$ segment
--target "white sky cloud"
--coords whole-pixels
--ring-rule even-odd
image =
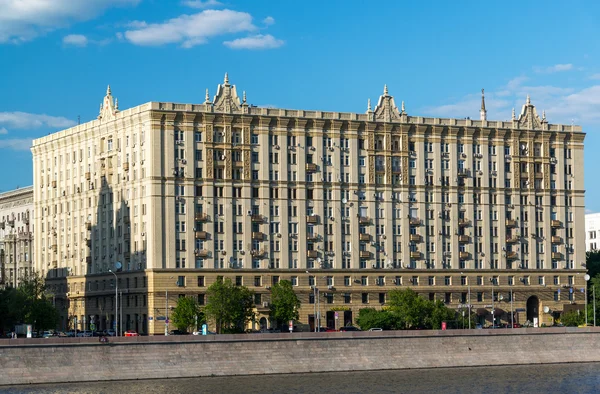
[[[222,3],[216,0],[207,0],[203,1],[199,0],[190,0],[186,1],[181,2],[183,5],[191,8],[204,9],[213,7],[219,7],[223,5]]]
[[[31,148],[32,144],[32,138],[17,138],[15,139],[0,139],[0,149],[23,150],[27,151]]]
[[[77,123],[64,117],[59,117],[42,114],[35,114],[23,112],[0,112],[0,125],[10,128],[22,129],[46,127],[62,129],[73,126]]]
[[[0,135],[4,135],[9,133],[8,132],[6,128],[2,127],[0,127]]]
[[[18,43],[31,40],[40,35],[56,29],[68,26],[74,22],[92,19],[102,13],[105,9],[115,6],[124,6],[135,5],[142,0],[22,0],[0,0],[0,43]]]
[[[64,37],[63,38],[63,44],[68,45],[85,47],[88,43],[88,40],[86,36],[78,34],[71,34]]]
[[[208,38],[215,36],[232,33],[249,32],[256,30],[252,22],[252,17],[249,13],[233,11],[227,10],[207,10],[191,15],[182,15],[162,23],[147,24],[135,29],[129,30],[124,33],[125,38],[133,44],[151,46],[170,44],[179,44],[183,47],[187,48],[207,42]]]
[[[593,74],[589,76],[589,79],[596,80],[600,80],[600,73],[595,73],[597,74]]]
[[[225,41],[223,44],[228,47],[234,49],[249,49],[254,50],[267,49],[271,49],[280,47],[284,44],[284,40],[277,39],[271,35],[256,35],[243,38],[239,38],[231,41]]]
[[[533,69],[536,73],[554,73],[564,71],[568,71],[573,69],[573,64],[568,63],[570,64],[557,64],[552,66],[544,67],[534,66]]]
[[[269,26],[275,23],[275,19],[273,17],[269,16],[267,16],[264,20],[263,18],[263,23],[268,26]]]

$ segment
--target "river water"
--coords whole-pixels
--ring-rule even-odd
[[[458,368],[356,372],[223,377],[100,382],[38,385],[7,387],[0,387],[0,393],[88,393],[92,394],[107,393],[132,394],[201,393],[343,393],[544,393],[600,393],[600,363],[571,363],[567,364]]]

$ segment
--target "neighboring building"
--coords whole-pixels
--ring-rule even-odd
[[[586,252],[597,251],[599,250],[600,242],[600,213],[594,213],[590,214],[585,214]]]
[[[15,287],[24,279],[28,278],[32,271],[33,265],[33,224],[29,222],[33,215],[33,187],[29,186],[6,192],[0,194],[0,288]]]
[[[544,115],[540,118],[528,97],[519,115],[507,121],[488,121],[482,95],[481,120],[433,118],[407,115],[403,102],[399,111],[386,87],[373,110],[370,103],[365,114],[260,108],[247,104],[245,92],[241,100],[226,76],[212,101],[207,92],[204,104],[150,102],[120,112],[108,88],[98,119],[33,141],[36,267],[45,275],[57,294],[68,294],[62,309],[63,326],[87,326],[92,320],[101,329],[114,322],[114,276],[111,272],[120,261],[119,289],[123,291],[123,327],[151,333],[165,332],[165,318],[179,296],[193,296],[204,303],[206,289],[221,275],[256,291],[257,325],[268,325],[269,287],[281,280],[291,280],[301,299],[300,321],[314,324],[314,285],[320,289],[321,325],[353,324],[360,308],[384,306],[388,290],[411,287],[430,299],[440,299],[452,307],[463,307],[469,302],[484,317],[495,306],[500,319],[506,322],[512,305],[519,321],[551,322],[550,316],[541,312],[546,305],[557,315],[565,304],[583,304],[582,288],[585,257],[584,232],[583,133],[578,125],[550,125]]]

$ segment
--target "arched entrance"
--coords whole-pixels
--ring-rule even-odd
[[[267,323],[267,319],[265,317],[261,317],[259,321],[260,326],[260,330],[266,330],[268,328]]]
[[[532,296],[528,298],[526,305],[526,310],[527,320],[533,324],[536,328],[539,324],[539,300],[536,296]]]

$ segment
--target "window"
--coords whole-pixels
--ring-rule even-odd
[[[178,276],[177,285],[179,287],[185,287],[185,276]]]
[[[361,293],[362,303],[364,304],[368,304],[369,300],[368,293]]]

